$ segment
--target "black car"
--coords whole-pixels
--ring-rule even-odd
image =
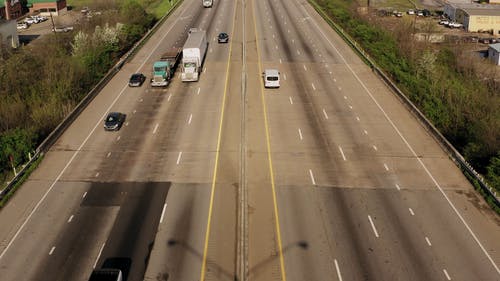
[[[144,75],[141,73],[134,73],[136,74],[132,74],[131,78],[130,76],[129,85],[131,87],[138,87],[142,85],[146,79],[145,75]]]
[[[110,112],[105,119],[104,128],[107,131],[116,131],[120,129],[124,122],[126,118],[126,115],[122,113],[116,112]]]
[[[227,33],[220,33],[218,36],[218,43],[228,43],[229,37]]]

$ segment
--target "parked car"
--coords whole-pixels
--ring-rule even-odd
[[[112,112],[107,115],[107,116],[104,123],[104,129],[107,131],[115,131],[120,130],[126,118],[126,115],[122,113],[118,112]]]
[[[40,15],[37,15],[30,17],[36,21],[35,23],[38,23],[43,22],[48,20],[48,18],[44,16]]]
[[[132,74],[129,80],[129,86],[132,87],[140,87],[144,82],[146,80],[146,76],[141,73],[136,73]]]
[[[449,20],[445,19],[443,19],[439,21],[440,26],[441,25],[445,25],[446,27],[449,23]]]
[[[29,26],[29,24],[25,22],[20,22],[22,23],[17,23],[17,29],[20,30],[27,29]]]
[[[219,33],[218,38],[218,43],[228,43],[229,37],[227,33],[221,32],[223,33]]]
[[[409,9],[407,12],[408,15],[415,15],[415,11],[413,9]]]
[[[59,26],[61,27],[56,27],[52,28],[52,31],[55,32],[68,32],[73,30],[73,27],[71,26]]]

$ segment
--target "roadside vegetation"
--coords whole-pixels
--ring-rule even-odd
[[[403,21],[394,28],[390,29],[386,28],[368,14],[363,15],[359,13],[359,2],[351,0],[310,0],[315,2],[366,50],[382,69],[396,82],[398,86],[456,148],[477,171],[484,175],[490,185],[500,192],[500,82],[494,80],[497,70],[492,67],[490,72],[484,71],[479,75],[473,66],[476,59],[468,55],[463,49],[453,45],[442,44],[437,46],[427,42],[416,41],[413,36],[416,29],[414,21]]]
[[[155,23],[177,0],[169,1],[154,0],[78,1],[67,1],[78,12],[83,7],[88,7],[92,10],[101,11],[100,15],[83,20],[72,32],[45,35],[31,44],[13,50],[5,46],[0,46],[0,179],[4,182],[12,178],[12,169],[26,163],[36,148],[87,93],[107,72]]]

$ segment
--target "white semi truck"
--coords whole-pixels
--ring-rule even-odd
[[[198,81],[202,69],[202,65],[207,51],[208,44],[205,31],[200,29],[195,28],[191,28],[189,32],[188,37],[184,45],[182,52],[182,66],[181,81]]]
[[[207,8],[211,8],[213,5],[213,0],[202,0],[203,7]]]

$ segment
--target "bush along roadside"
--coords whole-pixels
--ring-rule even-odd
[[[477,171],[484,175],[489,185],[499,192],[500,188],[500,111],[497,107],[500,103],[499,87],[498,83],[483,83],[458,49],[444,45],[437,48],[430,43],[422,44],[412,40],[412,26],[403,24],[394,30],[389,31],[357,13],[357,1],[325,0],[309,0],[315,7],[319,8],[357,42],[411,100]]]

